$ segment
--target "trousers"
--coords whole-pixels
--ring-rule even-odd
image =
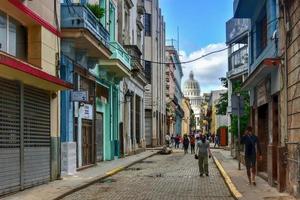
[[[199,170],[200,174],[208,174],[208,155],[203,155],[199,154],[198,156],[198,160]]]

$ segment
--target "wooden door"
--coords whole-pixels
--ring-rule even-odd
[[[87,120],[83,119],[82,122],[82,144],[83,152],[82,156],[83,156],[82,160],[83,162],[82,164],[83,166],[88,165],[93,163],[93,151],[92,134],[92,122],[91,120]]]

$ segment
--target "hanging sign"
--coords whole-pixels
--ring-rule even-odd
[[[72,91],[71,96],[71,100],[74,102],[87,102],[88,100],[88,91]]]

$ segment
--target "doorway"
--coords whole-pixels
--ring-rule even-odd
[[[83,152],[82,165],[84,166],[88,165],[93,164],[93,142],[92,135],[92,121],[90,120],[82,119],[82,144]]]
[[[103,161],[103,113],[97,112],[96,115],[96,156],[97,162]]]
[[[258,140],[259,138],[262,154],[262,160],[260,161],[258,161],[258,163],[257,167],[259,172],[267,173],[267,168],[268,152],[268,129],[268,104],[266,104],[258,108]]]

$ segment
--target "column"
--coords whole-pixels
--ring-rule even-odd
[[[131,127],[131,120],[130,111],[131,107],[130,102],[130,98],[127,98],[126,96],[125,100],[126,102],[124,108],[125,106],[125,120],[124,118],[125,126],[125,136],[126,140],[125,138],[126,152],[127,154],[130,153],[131,149],[131,131],[130,133]]]
[[[133,138],[132,145],[133,143],[132,150],[135,151],[136,149],[136,133],[137,135],[136,130],[136,119],[137,121],[136,116],[136,95],[135,92],[132,101],[133,99],[133,120],[132,118],[133,122],[133,127],[131,127],[131,130],[133,134]]]
[[[140,121],[139,125],[140,123],[140,129],[139,127],[140,133],[139,131],[140,138],[140,142],[142,148],[143,146],[144,141],[143,132],[143,123],[144,125],[143,118],[144,120],[143,115],[143,99],[144,98],[140,97],[140,105],[139,103],[140,107]]]

